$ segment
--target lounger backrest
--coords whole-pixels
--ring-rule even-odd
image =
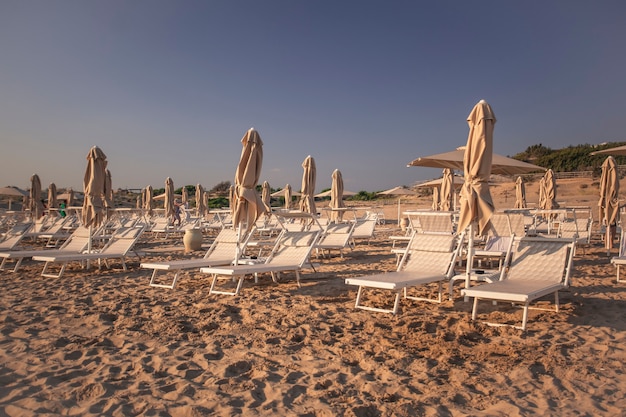
[[[303,265],[307,260],[313,248],[319,232],[317,231],[303,231],[297,232],[283,231],[276,246],[266,263],[281,265]]]
[[[400,265],[399,269],[403,271],[414,271],[427,274],[440,274],[445,275],[449,273],[451,264],[454,254],[455,244],[457,240],[456,235],[440,234],[432,234],[416,233],[410,243],[404,262]]]
[[[355,225],[352,235],[353,238],[372,237],[373,235],[376,223],[376,218],[369,218],[364,220],[358,220]]]
[[[421,232],[426,233],[447,233],[451,234],[453,231],[453,218],[451,214],[445,213],[436,213],[430,214],[422,213],[418,215],[420,227]]]
[[[0,249],[7,250],[14,248],[20,241],[24,236],[24,235],[31,227],[33,223],[20,223],[13,226],[7,233],[4,239],[0,243]]]
[[[104,253],[121,254],[126,254],[131,250],[143,231],[143,228],[139,227],[133,227],[131,228],[121,228],[117,230],[115,234],[110,240],[102,252]]]
[[[321,243],[325,245],[340,246],[346,246],[349,242],[349,240],[352,234],[354,225],[351,223],[334,223],[328,225],[324,234],[323,234]]]
[[[567,271],[570,263],[568,257],[572,246],[572,242],[567,240],[545,238],[543,239],[523,239],[519,241],[512,255],[513,259],[505,278],[509,280],[542,281],[557,283],[562,282],[567,286]]]
[[[234,261],[236,253],[238,239],[237,230],[230,228],[222,228],[212,245],[205,255],[205,259],[228,259],[232,258]]]

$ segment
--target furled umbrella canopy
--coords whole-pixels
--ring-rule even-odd
[[[255,129],[251,128],[246,133],[241,140],[242,146],[242,150],[241,155],[235,176],[235,207],[233,219],[233,223],[240,228],[250,228],[256,221],[259,215],[265,211],[264,205],[256,190],[257,185],[260,177],[263,159],[263,143],[259,134]]]
[[[602,173],[600,181],[600,199],[598,204],[599,208],[599,218],[606,227],[605,247],[608,251],[613,248],[614,234],[619,212],[619,180],[616,161],[612,156],[607,157],[602,166]]]
[[[556,179],[552,170],[553,169],[548,169],[544,176],[545,180],[545,203],[543,209],[550,210],[559,208],[559,205],[556,200],[556,190],[557,186],[556,183]]]
[[[29,197],[29,207],[32,220],[33,219],[39,219],[43,214],[44,210],[43,205],[41,201],[41,182],[39,177],[36,173],[30,179],[31,183],[31,187]]]
[[[495,209],[490,192],[488,183],[492,169],[493,137],[494,126],[496,122],[495,116],[489,104],[482,99],[473,109],[467,119],[470,130],[465,150],[464,165],[464,176],[465,182],[461,190],[461,205],[458,230],[463,230],[473,222],[478,224],[478,232],[481,236],[487,231],[491,217]]]
[[[171,218],[175,217],[175,209],[174,198],[175,200],[174,191],[174,185],[173,180],[168,176],[165,181],[164,205],[165,213],[166,217]]]
[[[330,207],[334,209],[338,209],[345,208],[345,204],[343,201],[344,184],[343,183],[342,173],[337,169],[335,169],[332,174],[331,193]],[[331,220],[338,222],[342,221],[343,217],[343,211],[339,211],[337,212],[331,212]]]
[[[57,189],[55,183],[50,183],[48,189],[48,208],[58,208],[57,197]]]
[[[264,180],[262,187],[262,199],[264,206],[265,204],[265,209],[267,212],[271,212],[271,188],[269,182],[265,181]]]
[[[205,200],[204,195],[205,197],[205,192],[201,184],[197,184],[196,187],[195,193],[196,207],[196,215],[199,217],[206,215],[207,209],[206,201]]]
[[[518,177],[516,181],[516,195],[515,208],[520,209],[524,209],[527,207],[526,198],[525,185],[523,181],[522,177]]]
[[[144,209],[146,214],[151,217],[153,213],[153,190],[151,185],[148,185],[145,189]]]
[[[300,210],[315,215],[317,212],[314,199],[316,180],[316,169],[315,160],[310,155],[305,158],[302,165],[303,169],[302,185],[301,192],[302,193],[299,205]]]
[[[235,187],[236,186],[232,185],[229,187],[228,194],[228,199],[229,203],[230,215],[234,217],[236,202]]]
[[[546,201],[546,190],[545,173],[544,176],[540,178],[538,191],[539,195],[538,207],[541,209],[545,209]]]
[[[452,209],[453,191],[453,174],[451,169],[445,168],[443,171],[442,183],[441,184],[440,197],[439,195],[440,200],[439,207],[441,211],[449,211]]]
[[[187,207],[189,198],[188,192],[186,187],[184,185],[181,190],[181,200],[184,206]]]
[[[434,187],[432,191],[433,192],[432,197],[432,203],[431,207],[433,211],[438,211],[440,208],[439,189],[435,187]]]
[[[291,184],[286,184],[284,191],[284,200],[285,198],[284,207],[286,209],[290,209],[291,205],[292,195],[292,189],[290,185]]]
[[[90,149],[87,158],[87,167],[85,172],[83,184],[84,192],[84,199],[82,211],[82,222],[85,227],[96,227],[100,225],[103,219],[105,203],[105,193],[106,169],[107,163],[106,156],[99,147],[95,146]]]
[[[114,200],[112,182],[112,178],[111,173],[109,169],[106,169],[105,174],[106,172],[105,181],[105,204],[106,208],[110,209],[114,208]]]

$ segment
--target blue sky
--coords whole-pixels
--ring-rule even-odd
[[[1,0],[0,5],[0,185],[28,187],[30,175],[38,173],[44,186],[81,188],[89,148],[97,144],[108,157],[114,188],[162,187],[167,176],[173,177],[175,186],[200,183],[209,188],[221,181],[232,181],[241,150],[240,140],[248,128],[256,127],[265,143],[262,179],[275,188],[300,187],[303,159],[312,154],[317,164],[317,191],[330,187],[332,170],[340,168],[347,191],[377,191],[441,176],[438,169],[405,166],[416,157],[444,152],[465,144],[468,131],[466,117],[480,98],[489,101],[498,119],[494,135],[494,152],[510,156],[538,143],[556,149],[570,145],[626,140],[626,1],[395,1],[265,0],[181,1],[141,0],[127,1]]]

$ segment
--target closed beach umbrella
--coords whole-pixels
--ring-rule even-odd
[[[546,203],[546,190],[545,173],[544,176],[540,178],[539,183],[538,194],[539,192],[539,198],[538,205],[540,209],[545,209]]]
[[[105,181],[105,204],[106,208],[110,209],[114,208],[114,202],[112,182],[112,178],[111,173],[109,169],[106,169],[105,174],[106,172]]]
[[[207,211],[207,208],[204,196],[205,192],[201,184],[197,184],[196,187],[195,195],[196,203],[196,216],[201,217],[205,215]]]
[[[90,149],[87,158],[87,166],[83,181],[84,197],[82,212],[82,222],[85,227],[96,227],[100,225],[103,219],[105,192],[106,170],[107,161],[106,156],[99,147],[95,146]]]
[[[29,197],[29,207],[31,215],[31,218],[35,220],[40,218],[43,214],[43,206],[41,200],[41,182],[39,177],[36,173],[30,179],[31,183],[31,187]]]
[[[441,184],[440,197],[440,202],[439,206],[441,211],[449,211],[452,209],[453,189],[453,174],[451,169],[445,168],[443,171],[443,175]]]
[[[435,187],[433,187],[433,190],[432,203],[431,207],[433,211],[438,211],[440,208],[439,193],[439,189]]]
[[[181,200],[184,206],[187,207],[189,198],[187,189],[184,185],[181,190]]]
[[[291,184],[286,184],[284,191],[284,197],[285,199],[284,208],[288,210],[291,206],[292,194],[292,189],[290,185]]]
[[[152,210],[153,208],[153,190],[151,185],[148,185],[145,189],[144,209],[146,213],[148,216],[152,216],[153,212]]]
[[[556,181],[553,170],[549,168],[544,177],[545,179],[545,206],[544,208],[548,210],[555,209],[559,207],[559,205],[556,200]]]
[[[608,250],[612,249],[616,230],[616,226],[619,210],[619,180],[616,161],[612,156],[607,157],[602,166],[602,173],[600,182],[599,218],[606,227],[605,248]]]
[[[48,189],[48,208],[58,208],[57,199],[57,191],[55,183],[50,183]]]
[[[264,205],[267,212],[271,212],[271,189],[270,184],[266,181],[264,181],[262,187],[262,200]]]
[[[234,213],[236,202],[235,203],[236,198],[235,193],[235,187],[236,186],[232,185],[229,188],[228,195],[229,207],[231,216],[234,217]]]
[[[478,234],[483,235],[487,230],[491,216],[495,210],[488,183],[492,168],[493,134],[496,118],[489,104],[482,99],[473,109],[468,117],[469,133],[468,140],[465,151],[464,166],[464,184],[461,190],[461,206],[458,230],[463,230],[473,222],[478,224]]]
[[[515,208],[521,209],[525,209],[527,207],[526,200],[525,185],[523,181],[522,177],[518,177],[516,181],[516,197]]]
[[[74,192],[73,188],[70,187],[67,192],[68,195],[67,200],[67,206],[69,207],[73,205],[74,203]]]
[[[166,217],[175,217],[174,194],[174,185],[173,180],[169,177],[167,177],[165,182],[164,205],[165,213]]]
[[[302,193],[299,206],[300,210],[315,215],[317,212],[314,199],[316,180],[316,169],[315,160],[310,155],[305,158],[302,165],[303,169],[302,185],[301,192]]]
[[[264,212],[265,208],[256,190],[257,185],[260,177],[263,159],[263,143],[258,132],[251,127],[246,133],[241,140],[242,146],[241,156],[237,168],[235,178],[235,207],[233,219],[233,224],[237,225],[241,231],[244,227],[249,229],[256,221],[259,215]]]
[[[335,169],[332,174],[331,193],[330,207],[336,209],[345,208],[345,203],[344,205],[343,198],[344,186],[341,172],[337,169]],[[342,221],[343,215],[343,210],[338,212],[332,212],[331,220],[339,222]]]
[[[91,252],[92,246],[92,229],[99,226],[103,220],[103,215],[105,203],[105,195],[106,169],[107,163],[106,156],[99,147],[95,146],[90,149],[87,158],[87,166],[83,181],[84,197],[82,212],[82,222],[84,226],[89,228],[89,233],[88,252]],[[89,267],[89,260],[86,265]]]

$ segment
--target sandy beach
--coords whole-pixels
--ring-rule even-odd
[[[209,276],[194,271],[184,275],[174,290],[148,287],[149,271],[139,269],[139,259],[131,259],[126,273],[117,265],[101,271],[70,267],[62,279],[40,278],[41,263],[28,261],[20,273],[0,272],[4,292],[0,300],[0,414],[9,416],[52,415],[95,416],[106,415],[187,416],[278,415],[313,416],[437,416],[623,415],[626,408],[626,320],[625,283],[616,283],[614,269],[596,233],[590,247],[575,256],[571,288],[560,293],[561,312],[531,311],[527,332],[507,327],[494,328],[470,320],[471,303],[464,301],[457,286],[454,298],[439,304],[402,300],[397,316],[354,309],[356,287],[344,285],[344,278],[395,269],[389,236],[400,232],[392,220],[387,221],[369,242],[361,241],[343,257],[317,258],[317,271],[304,270],[302,288],[298,288],[292,273],[276,284],[264,275],[257,284],[247,279],[239,297],[208,295]],[[136,248],[146,253],[142,259],[163,260],[202,256],[202,251],[185,254],[180,238],[155,239],[146,234]],[[497,320],[521,321],[521,309],[483,303],[480,312]],[[573,186],[572,201],[595,208],[598,188]],[[395,217],[395,204],[382,206],[388,219]],[[494,188],[494,197],[503,208],[503,193]],[[437,291],[435,286],[418,290],[431,296]],[[549,296],[539,303],[552,307],[553,299]],[[391,296],[383,292],[374,297],[380,301]],[[570,192],[563,184],[562,195],[567,199]]]

